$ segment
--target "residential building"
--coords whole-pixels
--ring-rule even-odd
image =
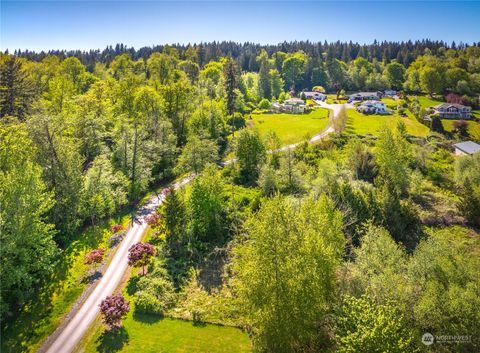
[[[380,96],[382,95],[377,92],[357,92],[359,93],[355,93],[349,96],[348,102],[359,101],[373,100],[377,100],[382,97]]]
[[[310,99],[317,100],[325,101],[326,99],[326,95],[322,93],[316,92],[304,91],[306,92],[302,92],[304,95],[306,99]]]
[[[295,113],[304,113],[307,108],[307,106],[303,100],[299,98],[291,98],[286,100],[285,100],[283,104],[284,109],[288,112]]]
[[[366,101],[357,107],[357,111],[367,114],[378,114],[382,115],[387,113],[386,103],[376,100],[368,100],[370,101]]]
[[[456,156],[469,155],[480,152],[480,145],[472,141],[466,141],[458,143],[457,143],[453,145],[455,149],[455,154]]]
[[[393,97],[397,95],[397,91],[396,90],[388,89],[386,90],[384,90],[383,95],[389,97]]]
[[[284,113],[304,113],[308,108],[304,101],[302,99],[296,98],[292,98],[285,100],[284,104],[281,104],[277,102],[273,102],[271,105],[271,110],[275,112]]]
[[[438,114],[441,118],[450,119],[471,119],[471,107],[465,106],[460,104],[450,103],[444,103],[433,107],[435,114]]]

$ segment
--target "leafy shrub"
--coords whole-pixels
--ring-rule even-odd
[[[413,335],[400,311],[391,304],[376,304],[365,296],[360,298],[356,298],[347,296],[344,299],[337,322],[336,331],[336,336],[338,344],[338,352],[384,352],[399,353],[412,351],[413,341]]]
[[[136,291],[133,300],[135,307],[135,311],[141,313],[147,313],[159,315],[164,315],[166,310],[174,304],[176,299],[173,285],[164,267],[159,259],[155,259],[152,264],[152,270],[149,274],[149,276],[142,276],[138,281],[136,285]]]
[[[270,107],[270,101],[269,103],[268,99],[264,98],[259,102],[258,107],[259,109],[264,110],[268,110]]]
[[[164,306],[162,302],[154,295],[146,291],[140,291],[135,294],[133,301],[135,306],[135,312],[160,315],[164,315]]]
[[[469,124],[467,121],[459,120],[461,121],[456,121],[453,123],[454,131],[454,132],[459,134],[459,135],[464,137],[468,136],[468,130]]]

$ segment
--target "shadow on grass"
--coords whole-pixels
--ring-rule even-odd
[[[97,340],[97,351],[103,353],[111,353],[116,352],[122,349],[127,342],[129,341],[129,337],[128,333],[124,327],[117,330],[105,331]]]
[[[135,311],[133,314],[133,320],[141,322],[147,324],[154,324],[160,321],[161,320],[163,320],[164,316],[159,314],[150,314],[140,313]]]
[[[140,276],[132,276],[128,281],[126,288],[127,292],[129,295],[133,295],[137,290],[137,286],[139,279],[140,281]]]

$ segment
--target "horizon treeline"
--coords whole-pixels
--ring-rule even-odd
[[[75,56],[86,66],[88,71],[93,71],[96,63],[110,64],[116,56],[127,53],[134,60],[142,59],[147,60],[151,54],[164,52],[165,48],[175,48],[182,60],[188,58],[188,53],[193,49],[197,52],[197,64],[202,67],[210,61],[215,61],[222,57],[229,56],[237,61],[242,71],[260,71],[260,63],[255,59],[263,49],[271,56],[279,51],[288,54],[302,51],[313,59],[318,58],[324,60],[338,59],[347,63],[360,57],[370,60],[374,59],[388,63],[394,60],[407,67],[419,56],[424,55],[426,48],[435,56],[443,49],[464,49],[470,47],[480,47],[480,42],[466,43],[454,41],[448,45],[447,41],[424,39],[413,41],[375,41],[370,44],[360,44],[352,41],[346,42],[339,41],[331,42],[294,41],[265,45],[248,42],[218,41],[190,44],[168,44],[142,47],[137,49],[118,42],[115,46],[109,45],[105,49],[77,50],[56,50],[36,51],[15,49],[13,55],[35,61],[40,61],[49,55],[54,55],[62,59]],[[4,53],[12,53],[7,49]]]

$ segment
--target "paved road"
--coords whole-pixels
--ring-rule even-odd
[[[134,224],[127,232],[123,241],[122,241],[106,271],[96,285],[85,301],[78,310],[74,309],[73,316],[69,322],[59,327],[44,343],[39,351],[50,353],[68,353],[72,352],[98,314],[100,302],[107,296],[113,293],[118,286],[128,266],[128,249],[134,244],[140,241],[147,226],[145,219],[146,216],[154,212],[163,201],[164,197],[162,194],[151,198],[144,206],[139,209],[136,215]],[[320,133],[313,136],[308,142],[314,142],[320,140],[333,131],[331,124],[325,130]],[[341,105],[329,105],[320,101],[319,104],[323,107],[332,109],[334,113],[334,119],[339,112]],[[175,189],[180,188],[191,181],[194,177],[190,176],[185,178],[174,184]],[[300,143],[281,147],[278,151],[283,151],[297,147]],[[223,163],[224,166],[235,162],[237,160],[233,159]]]
[[[145,217],[155,211],[163,201],[164,197],[163,195],[153,197],[143,206],[137,212],[134,223],[127,232],[123,241],[122,241],[106,271],[97,284],[93,291],[65,327],[60,328],[61,332],[52,335],[58,334],[50,346],[46,351],[48,353],[63,353],[72,352],[89,327],[93,322],[99,311],[99,304],[105,297],[113,293],[119,284],[128,266],[128,249],[134,244],[140,241],[147,226]],[[177,189],[191,181],[191,177],[187,177],[173,185]]]

